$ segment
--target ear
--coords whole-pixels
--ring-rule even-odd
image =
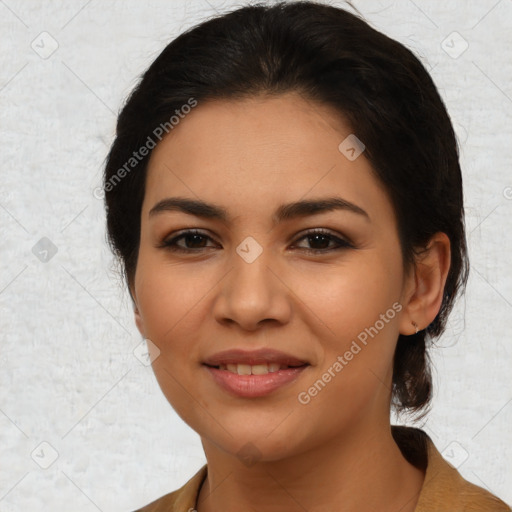
[[[143,338],[145,338],[144,322],[140,313],[134,287],[133,285],[130,285],[129,289],[131,297],[134,310],[134,316],[136,325],[139,331]]]
[[[404,287],[403,305],[404,309],[400,322],[400,334],[407,335],[414,334],[417,330],[423,330],[434,320],[440,309],[443,299],[444,289],[450,266],[451,258],[450,240],[444,232],[437,232],[430,240],[426,248],[416,257],[414,267],[406,278],[406,283]]]

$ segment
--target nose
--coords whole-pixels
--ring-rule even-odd
[[[213,308],[213,313],[216,320],[223,324],[236,324],[244,330],[251,331],[257,330],[264,323],[286,324],[291,316],[291,301],[290,290],[283,281],[269,251],[263,250],[260,256],[251,262],[245,260],[235,252],[231,259],[232,268],[220,282]]]

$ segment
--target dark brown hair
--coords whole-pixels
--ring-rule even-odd
[[[376,176],[385,186],[395,210],[405,269],[410,269],[416,255],[436,232],[445,232],[451,241],[451,264],[439,313],[427,328],[411,336],[399,336],[394,361],[392,403],[398,411],[421,412],[430,402],[432,390],[427,344],[442,333],[456,297],[467,283],[468,265],[464,226],[463,193],[456,138],[445,106],[430,76],[418,59],[403,45],[375,30],[359,17],[342,9],[309,1],[247,6],[210,19],[182,33],[165,48],[144,74],[119,114],[116,136],[107,158],[104,176],[105,201],[107,216],[108,242],[121,263],[127,284],[133,283],[139,249],[141,208],[144,196],[147,163],[152,150],[133,156],[141,147],[152,147],[158,126],[171,130],[170,118],[191,101],[242,99],[260,94],[278,95],[296,90],[309,100],[327,105],[342,116],[366,147],[364,155],[372,165]]]

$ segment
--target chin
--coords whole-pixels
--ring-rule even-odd
[[[190,425],[201,437],[207,456],[217,450],[224,452],[238,458],[245,466],[250,467],[259,462],[267,462],[282,460],[301,453],[307,450],[306,444],[311,441],[312,436],[308,436],[304,428],[299,425],[279,425],[279,422],[253,422],[250,417],[245,416],[240,424],[226,423],[232,426],[226,431],[217,424]],[[280,418],[281,423],[284,418]]]

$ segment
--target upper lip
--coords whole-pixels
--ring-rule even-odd
[[[295,366],[300,366],[310,364],[306,361],[298,358],[286,353],[277,350],[266,348],[250,351],[239,349],[232,349],[216,353],[203,361],[203,363],[209,366],[218,366],[222,364],[243,364],[252,365],[272,363],[278,363],[282,365]]]

